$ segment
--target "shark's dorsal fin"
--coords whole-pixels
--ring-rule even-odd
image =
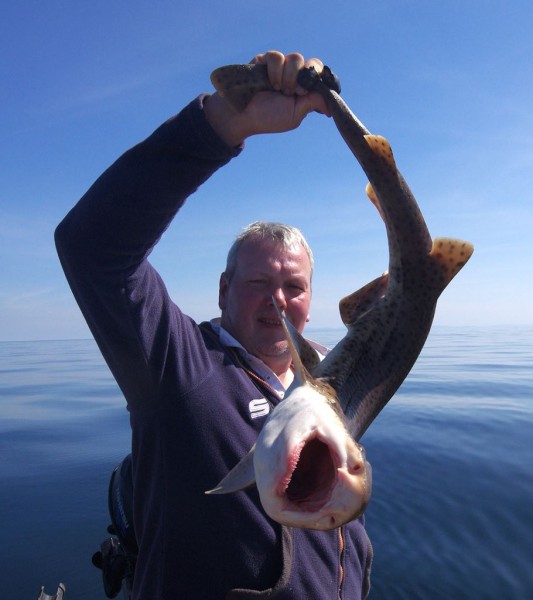
[[[387,139],[379,135],[368,134],[364,136],[367,143],[374,153],[376,155],[382,158],[392,169],[397,170],[397,169],[392,149]]]
[[[216,488],[206,491],[205,494],[213,495],[218,494],[226,494],[231,493],[245,489],[255,484],[254,454],[255,444],[248,453],[219,483]]]
[[[442,286],[443,290],[470,258],[473,252],[474,248],[471,243],[461,240],[450,238],[435,238],[430,255],[441,270],[443,279]]]
[[[384,222],[385,220],[385,216],[383,211],[378,197],[374,189],[370,183],[368,183],[365,190],[368,197],[372,203],[378,211]]]

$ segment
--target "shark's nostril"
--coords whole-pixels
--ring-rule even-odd
[[[355,461],[354,463],[348,466],[348,471],[352,474],[357,474],[362,472],[364,468],[364,464],[363,461]]]

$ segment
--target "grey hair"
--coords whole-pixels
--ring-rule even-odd
[[[235,272],[238,252],[243,243],[248,239],[253,238],[278,242],[286,249],[301,245],[305,250],[309,258],[311,269],[311,274],[313,273],[314,263],[313,253],[303,234],[298,228],[281,223],[273,222],[257,221],[246,226],[240,234],[238,234],[228,252],[225,271],[225,277],[229,281]]]

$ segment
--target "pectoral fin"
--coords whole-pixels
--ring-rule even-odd
[[[320,363],[320,358],[318,352],[313,347],[294,327],[287,318],[282,316],[284,322],[288,333],[286,333],[293,343],[296,351],[296,354],[305,368],[310,374]]]
[[[282,312],[279,307],[275,298],[272,296],[272,300],[282,322],[282,324],[292,358],[294,370],[294,378],[293,382],[287,391],[287,395],[296,387],[302,385],[310,379],[309,373],[303,363],[297,348],[299,334]]]
[[[245,457],[224,477],[216,487],[205,492],[207,494],[228,494],[248,488],[255,484],[255,472],[253,458],[254,456],[255,444]]]

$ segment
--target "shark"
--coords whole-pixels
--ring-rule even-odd
[[[388,268],[384,273],[339,302],[340,316],[347,329],[346,334],[321,361],[304,337],[293,328],[284,315],[280,315],[295,367],[295,378],[284,399],[270,414],[253,448],[210,493],[231,493],[256,483],[265,513],[280,523],[291,526],[326,530],[338,527],[362,515],[370,500],[372,485],[372,471],[359,440],[396,392],[413,367],[430,332],[439,296],[470,258],[474,249],[470,242],[453,238],[432,238],[416,200],[398,169],[390,144],[383,136],[371,133],[353,113],[341,96],[339,80],[327,66],[320,74],[312,67],[299,71],[298,83],[307,90],[321,94],[341,136],[368,178],[366,193],[385,224],[389,253]],[[272,90],[264,64],[222,66],[211,74],[211,80],[215,88],[236,111],[243,111],[255,93]]]

